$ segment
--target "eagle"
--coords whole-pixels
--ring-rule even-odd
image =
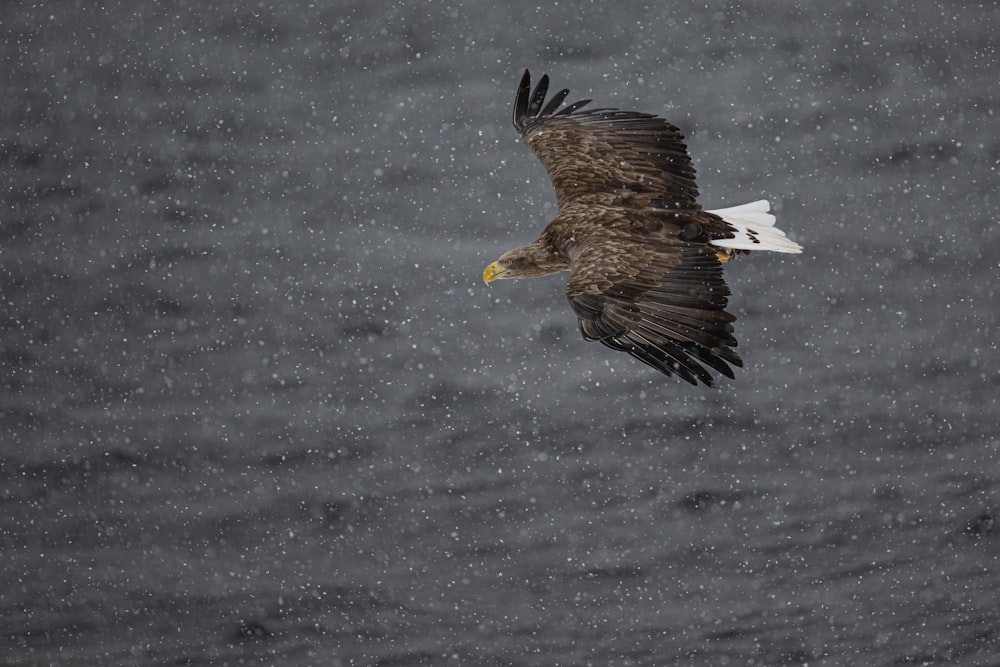
[[[554,188],[559,211],[534,242],[505,253],[483,270],[486,285],[498,279],[534,278],[568,270],[566,294],[584,338],[627,353],[669,376],[676,376],[692,384],[712,386],[715,378],[709,369],[734,380],[733,367],[742,367],[733,326],[735,316],[726,311],[730,290],[723,278],[723,263],[755,249],[798,254],[803,249],[777,228],[767,200],[716,210],[703,210],[699,203],[694,169],[683,136],[678,128],[654,114],[606,108],[583,110],[589,99],[561,106],[570,91],[564,88],[546,101],[550,80],[545,74],[532,91],[530,72],[525,70],[515,97],[512,121],[522,140],[542,163]]]

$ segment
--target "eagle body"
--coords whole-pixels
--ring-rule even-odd
[[[798,254],[802,249],[776,228],[766,200],[712,212],[700,208],[694,171],[680,130],[656,115],[611,109],[580,110],[590,99],[559,108],[569,91],[563,89],[546,102],[549,78],[544,75],[532,92],[529,73],[525,71],[515,99],[513,122],[522,139],[543,164],[557,193],[558,213],[535,242],[506,253],[484,270],[486,284],[498,278],[529,278],[570,271],[565,291],[584,338],[626,352],[667,375],[676,375],[693,384],[713,385],[710,368],[733,379],[732,366],[744,365],[734,350],[733,316],[725,310],[730,292],[722,277],[722,262],[754,249]]]

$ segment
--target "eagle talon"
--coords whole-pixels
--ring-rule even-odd
[[[716,257],[720,263],[724,263],[736,258],[734,257],[740,252],[736,250],[721,250],[715,249]]]

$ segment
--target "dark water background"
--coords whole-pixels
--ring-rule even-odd
[[[1000,665],[999,429],[1000,5],[955,0],[824,3],[714,1],[649,9],[626,3],[240,3],[2,3],[0,131],[0,509],[0,665]],[[663,113],[687,133],[706,206],[717,207],[770,197],[783,228],[807,247],[802,257],[754,255],[727,266],[745,369],[715,391],[690,387],[579,337],[558,278],[482,286],[481,268],[503,251],[532,239],[554,212],[549,182],[508,124],[513,91],[524,66],[601,104]]]

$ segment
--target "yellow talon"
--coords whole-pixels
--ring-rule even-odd
[[[739,252],[735,250],[716,250],[716,254],[719,261],[722,263],[729,261],[735,257]]]

